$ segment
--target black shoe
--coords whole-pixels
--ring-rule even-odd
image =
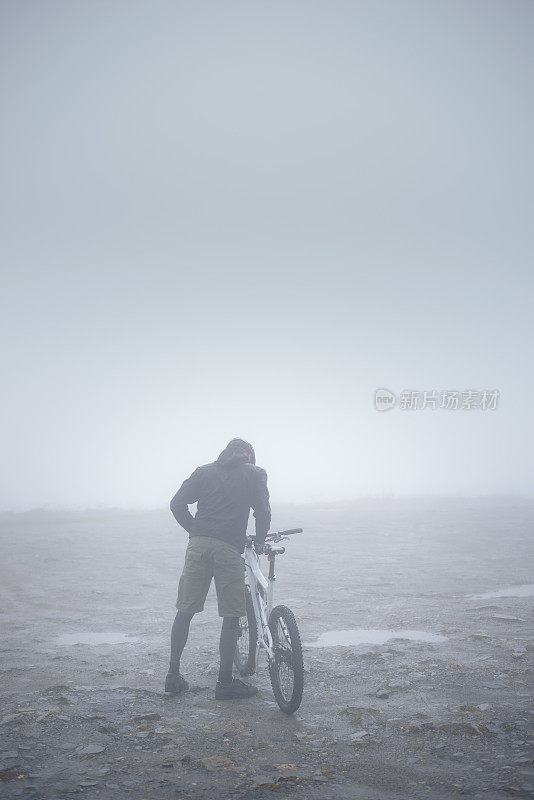
[[[180,673],[173,673],[169,672],[166,677],[165,684],[165,692],[175,695],[186,691],[190,688],[188,682],[184,679]]]
[[[215,692],[215,698],[219,700],[223,700],[242,699],[252,697],[258,693],[258,689],[234,678],[230,684],[221,684],[218,680],[217,682]]]

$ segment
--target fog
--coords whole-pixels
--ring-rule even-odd
[[[2,163],[1,202],[2,450],[1,509],[118,506],[136,508],[162,507],[197,465],[214,459],[229,439],[236,435],[252,441],[276,502],[329,501],[370,496],[432,494],[532,494],[533,455],[532,300],[533,205],[532,4],[528,2],[134,2],[5,2],[1,4]],[[500,391],[496,409],[375,410],[374,393],[379,386],[394,391]]]

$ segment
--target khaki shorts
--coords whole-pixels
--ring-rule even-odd
[[[194,613],[201,612],[213,577],[214,577],[217,594],[219,617],[229,616],[238,617],[246,615],[245,596],[245,567],[241,555],[235,547],[217,538],[198,536],[192,536],[189,541],[186,552],[184,568],[180,578],[176,605],[177,611]]]

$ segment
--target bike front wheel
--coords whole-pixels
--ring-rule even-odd
[[[294,614],[288,607],[280,605],[275,607],[271,613],[269,623],[273,646],[273,657],[269,662],[269,671],[271,683],[276,700],[281,710],[288,715],[294,712],[299,708],[302,700],[304,681],[304,673],[302,647],[300,635]]]
[[[240,632],[239,633],[234,656],[234,663],[239,673],[243,676],[255,673],[256,663],[257,626],[250,589],[247,585],[246,590],[246,615],[239,619]]]

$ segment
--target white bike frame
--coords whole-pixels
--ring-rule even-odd
[[[249,586],[257,625],[256,662],[261,648],[265,651],[269,660],[273,659],[274,655],[272,638],[268,623],[273,606],[274,586],[275,575],[271,578],[266,578],[261,569],[259,557],[254,548],[247,543],[244,554],[244,558],[246,574],[246,582]],[[264,596],[262,597],[257,587],[262,586]]]

